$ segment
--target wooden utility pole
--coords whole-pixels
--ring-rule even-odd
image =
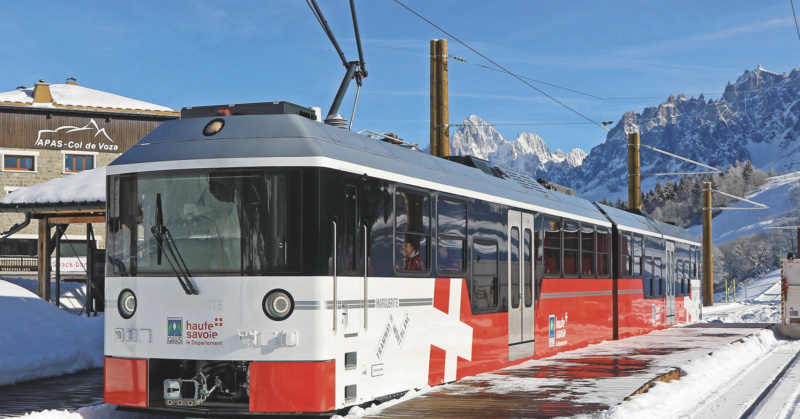
[[[448,75],[447,52],[447,41],[443,39],[439,39],[430,41],[431,66],[430,81],[430,93],[431,97],[430,104],[431,123],[430,134],[430,148],[431,154],[442,157],[450,155],[449,128],[449,98]]]
[[[642,209],[641,192],[640,154],[640,138],[639,133],[628,133],[628,209]]]
[[[431,40],[430,43],[430,154],[436,156],[438,155],[437,127],[438,115],[438,88],[437,90],[438,82],[438,58],[438,40]]]
[[[713,259],[712,226],[712,182],[705,182],[703,189],[703,214],[702,212],[703,226],[702,251],[703,257],[703,306],[713,306]]]

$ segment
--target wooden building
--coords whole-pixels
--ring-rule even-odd
[[[80,86],[71,77],[63,84],[50,84],[41,79],[31,87],[19,86],[16,90],[0,93],[0,197],[22,188],[108,164],[163,121],[179,118],[180,113],[170,108]],[[38,223],[30,223],[27,227],[0,242],[0,272],[36,273]],[[23,213],[0,212],[0,237],[13,226],[26,220]],[[75,224],[65,232],[66,244],[86,242],[86,225]],[[93,224],[99,247],[103,247],[104,223]],[[83,267],[74,272],[80,277]]]

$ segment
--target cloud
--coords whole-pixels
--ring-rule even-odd
[[[668,51],[696,49],[701,47],[700,43],[723,40],[742,35],[757,33],[776,28],[790,26],[794,24],[793,18],[781,18],[758,22],[732,28],[729,28],[715,32],[698,35],[686,38],[665,40],[642,46],[630,48],[616,52],[614,55],[658,55]]]

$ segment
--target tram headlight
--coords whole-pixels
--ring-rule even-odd
[[[221,131],[225,124],[225,120],[218,118],[211,121],[204,127],[203,134],[206,136],[212,136],[216,134]],[[230,111],[227,112],[230,114]]]
[[[272,320],[279,321],[284,320],[292,314],[294,307],[294,301],[291,295],[287,291],[280,289],[275,289],[266,294],[262,302],[262,308],[267,317]]]
[[[137,300],[135,295],[132,290],[128,289],[124,289],[120,294],[118,298],[118,310],[120,314],[123,318],[127,319],[131,318],[134,314],[136,310],[137,304]]]

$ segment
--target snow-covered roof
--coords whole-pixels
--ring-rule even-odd
[[[106,165],[90,170],[84,171],[61,178],[52,179],[46,182],[13,191],[0,199],[0,211],[10,211],[36,208],[46,206],[56,206],[79,207],[86,209],[104,209],[106,200],[105,180],[106,176]]]
[[[125,111],[158,112],[178,113],[171,108],[85,87],[74,84],[64,83],[66,84],[50,84],[49,87],[53,102],[39,103],[33,103],[34,87],[0,93],[0,103],[15,104],[26,106],[50,108],[69,107],[83,107]]]

